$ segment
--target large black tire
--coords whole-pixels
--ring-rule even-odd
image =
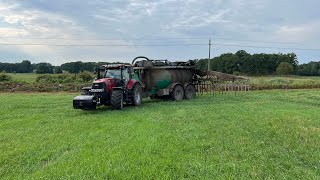
[[[183,100],[184,96],[184,91],[183,86],[179,85],[176,85],[170,95],[172,100],[176,101],[180,101]]]
[[[118,110],[122,110],[123,108],[123,90],[114,89],[112,92],[111,97],[111,105],[112,109]]]
[[[190,84],[186,86],[185,91],[185,98],[191,100],[189,99],[194,99],[196,95],[196,91],[195,87],[191,84]]]
[[[141,105],[142,101],[142,90],[141,85],[137,83],[138,84],[135,84],[132,90],[132,100],[131,98],[132,103],[134,106],[138,106]]]

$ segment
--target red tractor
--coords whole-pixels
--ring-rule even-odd
[[[96,109],[97,106],[104,105],[110,106],[114,109],[121,110],[123,107],[124,102],[136,106],[140,105],[142,101],[142,91],[141,84],[138,79],[133,79],[133,69],[131,65],[120,64],[104,65],[102,69],[98,68],[96,69],[97,75],[97,79],[93,82],[92,87],[84,87],[82,95],[78,96],[73,99],[73,105],[74,109]],[[101,70],[104,72],[101,75]]]

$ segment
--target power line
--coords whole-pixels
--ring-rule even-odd
[[[0,43],[0,46],[46,46],[67,47],[164,47],[185,46],[206,46],[209,44],[205,44],[199,43],[200,44],[195,43],[183,44],[58,44],[38,43]],[[287,47],[264,46],[244,45],[233,44],[213,43],[212,45],[218,46],[235,47],[256,48],[280,49],[294,50],[309,51],[320,51],[320,49],[314,48],[303,48],[291,47],[293,48]]]
[[[102,47],[106,46],[107,47],[139,47],[156,46],[199,46],[208,45],[206,44],[53,44],[35,43],[30,44],[26,43],[0,43],[1,46],[71,46],[78,47],[76,46],[83,47]]]
[[[150,40],[155,41],[174,40],[206,40],[209,38],[205,37],[192,37],[186,38],[188,37],[182,38],[98,38],[100,39],[94,38],[62,38],[56,37],[58,38],[49,38],[29,37],[14,37],[0,36],[0,39],[8,39],[27,40],[79,40],[86,41],[84,40],[91,41],[123,41],[138,40],[145,41]],[[320,43],[312,42],[306,42],[302,43],[294,42],[272,41],[265,41],[245,39],[236,39],[219,37],[215,36],[214,40],[222,40],[240,42],[250,42],[261,43],[280,44],[284,44],[303,45],[315,45]]]
[[[100,39],[92,38],[87,38],[89,39],[81,38],[41,38],[23,37],[0,37],[0,39],[10,39],[27,40],[80,40],[85,41],[83,40],[96,41],[114,41],[129,40],[127,41],[134,40],[205,40],[208,39],[203,37],[191,38],[98,38]]]
[[[283,47],[279,47],[263,46],[259,46],[243,45],[227,44],[222,44],[216,43],[213,45],[220,46],[235,47],[240,47],[255,48],[263,48],[276,49],[280,49],[295,50],[310,51],[320,51],[320,49],[304,48],[293,48]]]
[[[285,44],[300,45],[304,45],[319,44],[317,43],[308,42],[304,43],[288,42],[274,41],[265,41],[249,40],[239,39],[223,38],[214,38],[217,40],[222,40],[233,41],[248,42],[263,43],[278,44]]]

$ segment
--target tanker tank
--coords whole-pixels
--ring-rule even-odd
[[[176,67],[165,66],[163,67],[151,67],[147,69],[145,69],[144,74],[142,79],[146,80],[145,81],[146,89],[150,91],[153,87],[157,87],[157,89],[162,89],[166,88],[171,84],[177,82],[178,82],[182,84],[193,82],[192,81],[193,74],[191,69]]]
[[[178,84],[184,89],[182,89],[184,92],[185,85],[192,84],[195,71],[195,68],[191,61],[185,62],[170,62],[166,60],[150,60],[144,57],[137,57],[145,60],[135,62],[137,58],[133,61],[134,70],[136,75],[137,73],[144,87],[144,90],[151,94],[164,95],[168,95],[173,90],[175,85]]]

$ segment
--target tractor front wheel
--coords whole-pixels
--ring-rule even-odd
[[[111,97],[111,103],[112,109],[118,110],[122,110],[123,108],[123,90],[118,90],[114,89],[112,92]]]
[[[180,101],[183,100],[184,96],[184,91],[183,86],[179,85],[176,85],[170,95],[172,100],[176,101]]]

